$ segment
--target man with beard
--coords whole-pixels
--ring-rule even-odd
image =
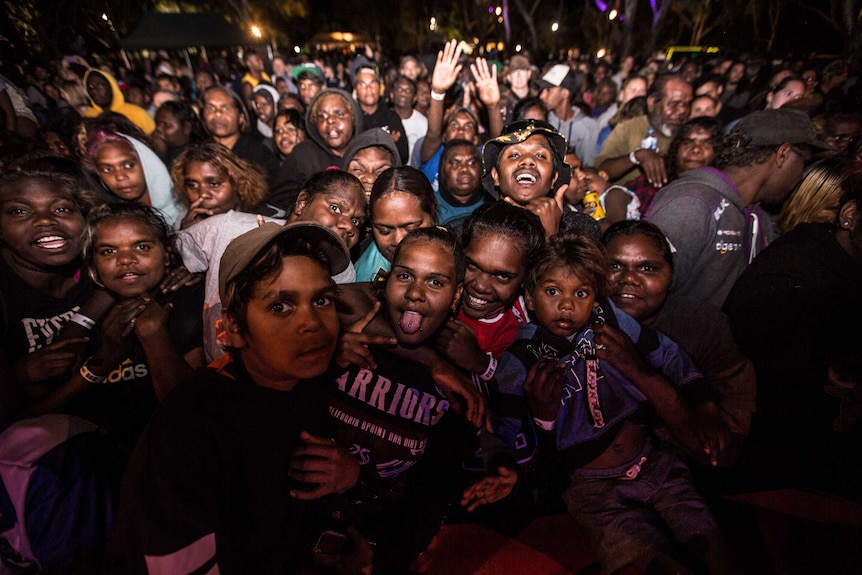
[[[614,184],[622,184],[639,176],[641,171],[646,174],[651,184],[657,188],[667,183],[667,172],[663,155],[678,129],[689,117],[692,98],[692,89],[689,83],[677,75],[669,74],[657,77],[647,97],[648,114],[620,122],[604,142],[601,152],[596,159],[596,165],[607,173]]]

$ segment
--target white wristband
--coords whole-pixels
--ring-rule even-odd
[[[70,317],[69,321],[77,324],[83,327],[88,330],[92,330],[96,325],[96,321],[80,313],[76,312]]]
[[[432,100],[443,101],[445,98],[445,92],[443,93],[438,93],[432,89],[431,92],[431,96]]]
[[[539,419],[534,417],[533,420],[536,425],[540,428],[545,431],[553,431],[555,428],[555,421],[551,421]]]
[[[94,373],[89,369],[86,362],[84,362],[79,371],[81,377],[90,383],[101,383],[106,380],[106,376],[101,376]]]
[[[641,150],[642,148],[638,147],[636,149],[631,152],[629,156],[629,160],[635,165],[640,165],[640,161],[636,158],[636,152]]]
[[[488,354],[490,361],[488,366],[485,372],[478,377],[484,381],[489,381],[493,377],[498,365],[498,360],[494,358],[490,352]]]

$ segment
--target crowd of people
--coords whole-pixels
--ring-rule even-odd
[[[3,70],[0,86],[0,310],[0,562],[15,572],[404,574],[446,521],[489,521],[565,508],[588,539],[602,572],[741,573],[748,569],[711,507],[720,495],[785,488],[814,489],[859,502],[862,473],[862,104],[860,73],[847,62],[715,57],[707,59],[537,62],[520,53],[502,61],[466,56],[455,39],[435,53],[390,60],[372,51],[265,59],[251,49],[232,68],[220,59],[190,70],[163,55],[138,70],[72,57]]]

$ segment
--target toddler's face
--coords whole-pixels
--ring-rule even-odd
[[[593,308],[596,306],[596,288],[563,268],[555,268],[539,278],[534,290],[526,294],[527,307],[536,315],[538,323],[556,335],[562,337],[568,337],[576,333],[589,323]]]

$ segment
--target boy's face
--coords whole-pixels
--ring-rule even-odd
[[[491,168],[491,174],[495,185],[499,187],[501,196],[511,198],[518,204],[525,205],[534,199],[547,196],[557,178],[553,148],[545,135],[536,134],[522,142],[509,145],[501,150],[496,166]]]
[[[527,292],[525,298],[529,310],[533,311],[539,323],[555,335],[562,337],[568,337],[576,333],[586,326],[596,305],[596,288],[561,268],[554,268],[540,278],[532,292]]]
[[[339,334],[339,325],[335,307],[335,291],[328,273],[318,261],[305,256],[285,256],[281,273],[272,280],[259,284],[247,306],[246,331],[242,333],[235,321],[229,316],[225,316],[225,325],[230,345],[239,350],[245,367],[258,385],[286,391],[292,389],[300,380],[318,376],[327,368]]]

